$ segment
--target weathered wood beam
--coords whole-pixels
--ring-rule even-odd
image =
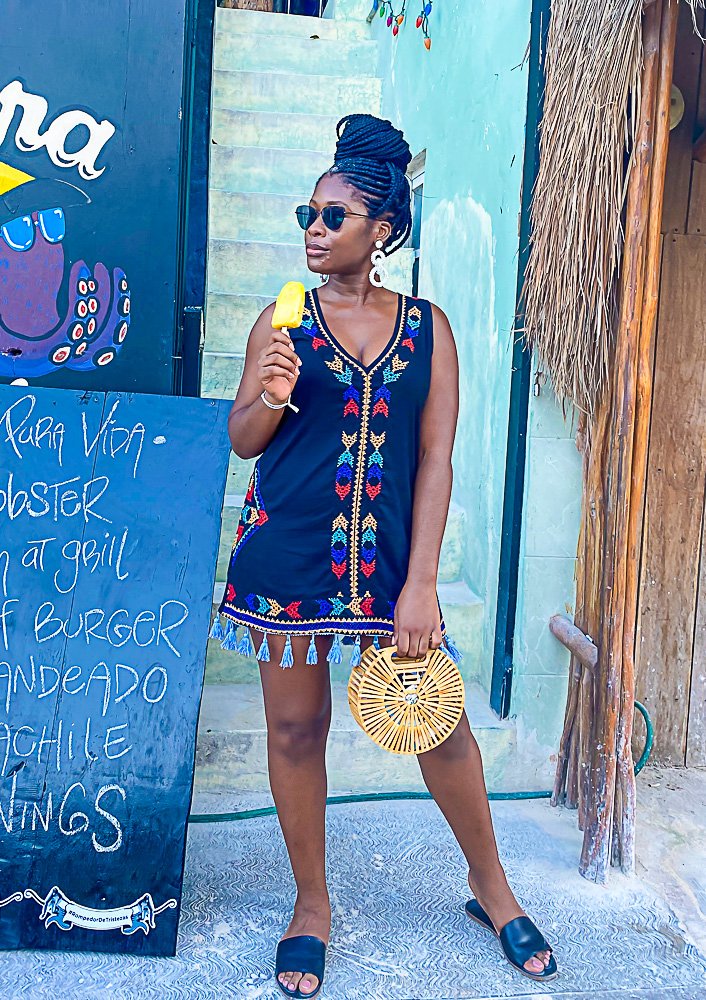
[[[558,614],[551,617],[549,621],[549,628],[553,635],[587,668],[593,670],[596,664],[598,656],[598,650],[592,639],[566,617]]]
[[[627,873],[633,873],[635,865],[635,778],[631,744],[634,716],[635,678],[635,644],[639,591],[639,569],[652,395],[652,346],[656,325],[659,294],[661,254],[661,226],[669,137],[670,99],[679,8],[677,0],[665,0],[660,33],[657,87],[645,264],[643,302],[638,344],[636,393],[628,529],[621,696],[617,741],[617,777],[619,793],[615,817],[617,836],[614,840],[617,855],[611,860]]]
[[[630,501],[638,348],[644,289],[645,246],[648,223],[660,36],[663,2],[657,1],[646,8],[643,21],[643,45],[644,59],[640,111],[628,189],[625,235],[620,288],[620,313],[616,336],[608,476],[605,495],[605,525],[601,561],[601,618],[598,641],[593,728],[591,743],[590,782],[591,791],[579,870],[584,877],[602,883],[606,880],[611,854],[616,786],[618,717],[622,702],[622,665],[628,546],[628,514]]]

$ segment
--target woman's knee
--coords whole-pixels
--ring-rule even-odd
[[[282,754],[291,760],[300,759],[324,752],[330,724],[330,710],[321,712],[294,711],[269,718],[267,724],[269,750]]]

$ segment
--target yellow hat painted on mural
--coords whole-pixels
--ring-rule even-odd
[[[28,182],[36,180],[33,176],[0,161],[0,196],[3,195],[17,187]]]
[[[75,207],[90,204],[91,200],[87,193],[69,182],[55,178],[38,178],[0,160],[0,226],[12,219],[39,210],[60,207],[64,210]]]

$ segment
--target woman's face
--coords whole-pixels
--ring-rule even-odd
[[[305,244],[308,266],[311,271],[320,274],[357,274],[370,268],[370,256],[378,239],[385,241],[391,233],[390,223],[383,219],[370,219],[359,192],[339,175],[327,175],[320,179],[308,204],[319,212],[327,206],[338,206],[355,215],[346,215],[340,229],[336,231],[327,229],[320,214],[305,233]]]

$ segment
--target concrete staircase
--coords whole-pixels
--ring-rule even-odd
[[[248,333],[257,315],[274,297],[287,279],[312,284],[293,208],[309,200],[314,181],[332,161],[336,121],[350,111],[380,112],[381,82],[375,77],[376,49],[365,20],[335,20],[217,8],[214,68],[207,318],[202,395],[233,399],[241,377]],[[264,718],[257,661],[221,649],[218,643],[210,640],[199,731],[196,780],[199,788],[267,789]],[[512,748],[514,732],[487,709],[487,697],[477,686],[483,605],[462,579],[465,513],[452,503],[443,544],[438,589],[447,626],[464,653],[469,706],[492,782]],[[383,753],[359,730],[348,709],[345,688],[349,671],[350,647],[343,646],[344,662],[332,670],[335,720],[329,747],[330,789],[423,788],[416,763]],[[232,455],[226,491],[214,602],[220,602],[232,543],[253,464]],[[390,264],[391,288],[410,289],[411,254],[403,249]]]

